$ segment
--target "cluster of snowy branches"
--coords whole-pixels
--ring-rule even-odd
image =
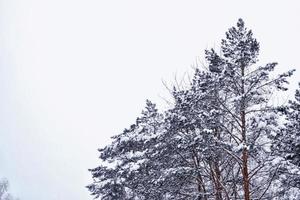
[[[153,102],[147,101],[145,108],[134,124],[120,134],[113,137],[113,142],[100,150],[101,166],[90,169],[94,182],[87,187],[93,196],[104,200],[154,200],[171,199],[178,200],[265,199],[300,199],[300,89],[296,93],[296,99],[283,106],[275,106],[270,103],[274,92],[287,90],[288,78],[293,74],[293,70],[276,76],[271,74],[278,63],[271,63],[261,66],[257,66],[259,50],[259,44],[253,36],[252,32],[245,27],[243,20],[239,19],[236,27],[230,28],[226,34],[226,39],[222,40],[220,55],[214,49],[206,50],[207,70],[196,69],[193,78],[189,87],[185,89],[173,88],[172,93],[174,104],[171,108],[163,112],[159,112]]]
[[[9,183],[7,179],[3,178],[1,179],[0,180],[0,200],[17,200],[19,199],[15,199],[8,191],[9,187]]]

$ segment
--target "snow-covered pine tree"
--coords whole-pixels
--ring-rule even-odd
[[[222,187],[220,177],[219,163],[221,159],[225,160],[219,147],[222,144],[217,144],[213,137],[217,137],[216,129],[219,125],[219,121],[220,115],[216,108],[219,105],[214,101],[216,88],[215,89],[214,78],[211,73],[203,72],[196,70],[193,81],[190,88],[186,90],[173,89],[174,107],[166,112],[166,121],[168,125],[159,145],[163,145],[167,147],[164,151],[160,152],[168,156],[169,161],[173,164],[169,168],[161,169],[163,173],[159,180],[164,184],[172,183],[168,193],[168,199],[208,199],[215,196],[221,199],[220,187]]]
[[[290,100],[288,109],[287,114],[288,119],[287,130],[288,135],[286,135],[286,139],[288,139],[287,143],[286,144],[286,148],[285,153],[287,153],[288,154],[287,159],[288,159],[295,165],[299,167],[300,167],[300,82],[299,85],[299,89],[296,90],[295,95],[295,99],[294,101]],[[300,177],[298,183],[300,189]]]
[[[279,169],[279,173],[276,178],[277,182],[276,189],[279,193],[279,199],[300,199],[300,82],[299,85],[299,89],[296,90],[295,96],[295,100],[290,100],[287,106],[282,107],[278,110],[285,116],[285,127],[281,128],[281,132],[274,137],[276,142],[272,145],[272,149],[281,159],[281,166]]]
[[[9,193],[9,183],[7,179],[3,178],[1,178],[0,181],[0,200],[19,200],[15,198]]]
[[[158,192],[160,188],[153,182],[159,177],[153,171],[157,172],[159,165],[154,165],[155,154],[153,152],[153,148],[156,143],[155,141],[161,131],[163,124],[163,115],[158,112],[154,104],[147,100],[145,109],[142,113],[141,117],[137,118],[136,123],[131,125],[129,129],[125,129],[122,133],[113,137],[112,143],[104,148],[99,150],[102,163],[99,167],[90,170],[95,183],[86,186],[96,198],[100,198],[104,200],[135,199],[162,199],[162,192]]]
[[[151,199],[155,200],[168,199],[181,200],[236,199],[273,199],[279,197],[277,181],[282,164],[281,159],[271,150],[271,146],[277,143],[275,139],[283,131],[279,124],[279,115],[276,108],[268,103],[274,90],[286,90],[287,78],[292,75],[292,71],[271,78],[270,74],[274,69],[277,63],[271,63],[264,66],[256,66],[259,46],[251,31],[244,26],[244,22],[240,19],[235,27],[230,28],[221,44],[221,54],[217,54],[215,50],[206,51],[206,58],[209,64],[207,72],[196,68],[193,80],[187,89],[173,88],[174,105],[161,115],[152,103],[148,101],[145,109],[134,125],[127,129],[121,134],[114,137],[111,144],[100,150],[102,165],[90,170],[95,182],[87,187],[95,197],[99,197],[104,200],[127,199],[138,200]]]
[[[274,195],[269,189],[277,172],[279,164],[272,166],[272,161],[276,159],[269,147],[273,144],[272,137],[278,132],[278,116],[276,112],[276,108],[269,103],[272,93],[276,90],[286,90],[287,77],[292,76],[293,70],[286,72],[271,79],[270,74],[278,63],[270,63],[264,66],[255,66],[258,60],[259,48],[259,44],[253,36],[252,31],[247,29],[244,24],[243,20],[239,19],[236,27],[230,28],[226,35],[226,39],[222,40],[220,56],[214,50],[206,51],[206,57],[209,62],[209,70],[213,73],[217,75],[217,80],[222,87],[218,100],[221,110],[227,114],[223,116],[228,119],[223,123],[232,128],[231,133],[227,132],[228,136],[232,138],[231,149],[227,149],[226,152],[237,160],[238,165],[232,170],[236,171],[240,171],[240,177],[242,181],[243,193],[244,200],[270,198]],[[242,192],[238,191],[234,198],[241,198]],[[225,140],[221,137],[220,140]]]

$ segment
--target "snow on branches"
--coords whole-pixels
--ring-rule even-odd
[[[113,137],[113,142],[100,150],[101,166],[90,169],[94,182],[87,187],[95,197],[105,200],[152,200],[171,199],[177,200],[240,199],[296,199],[300,197],[299,180],[292,175],[299,173],[300,110],[300,92],[295,93],[297,102],[290,102],[288,107],[280,108],[270,105],[271,95],[275,90],[286,90],[287,79],[293,74],[292,70],[272,78],[270,74],[278,63],[271,63],[261,66],[255,66],[258,60],[259,50],[259,44],[253,36],[252,31],[246,28],[243,20],[239,19],[236,27],[230,28],[226,33],[226,37],[221,43],[221,53],[217,54],[214,49],[205,51],[208,64],[207,70],[196,69],[193,79],[187,89],[174,88],[172,92],[174,104],[171,108],[163,112],[159,112],[151,101],[147,101],[145,109],[135,123],[118,135]],[[284,186],[290,179],[294,182]],[[287,122],[282,124],[284,116]]]

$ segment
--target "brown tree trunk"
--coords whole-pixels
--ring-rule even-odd
[[[197,180],[196,178],[197,183],[197,187],[198,191],[200,194],[204,194],[206,193],[206,189],[201,175],[198,171],[197,176]],[[196,152],[196,151],[193,150],[193,157],[194,165],[197,170],[199,170],[200,162],[200,161]],[[206,195],[199,195],[197,199],[200,200],[207,200],[207,199]]]
[[[219,155],[217,155],[216,159],[213,163],[214,165],[214,169],[216,177],[216,200],[220,200],[224,199],[222,198],[222,194],[221,177],[221,173],[219,165]],[[220,138],[220,131],[219,133],[218,128],[216,128],[215,131],[215,138],[216,136],[219,140]],[[218,144],[219,145],[217,141],[215,144],[217,148]]]
[[[198,198],[198,200],[207,200],[206,193],[205,195],[206,191],[205,187],[203,181],[203,180],[201,176],[201,175],[198,174],[198,192],[204,195],[199,195]]]
[[[220,180],[221,178],[221,171],[220,173],[219,165],[218,161],[215,161],[214,163],[214,167],[216,178],[216,200],[220,200],[224,199],[222,197],[222,188]]]
[[[245,147],[243,150],[242,160],[243,162],[243,167],[242,171],[243,175],[243,182],[244,196],[245,200],[250,200],[250,194],[249,181],[248,164],[248,151]]]
[[[243,182],[244,196],[245,200],[250,200],[250,195],[249,180],[248,163],[248,151],[247,146],[246,146],[243,147],[242,158],[242,168]],[[244,144],[245,145],[246,145],[246,130],[245,115],[245,111],[242,111],[241,115],[242,121],[242,140]]]
[[[249,181],[248,162],[248,151],[247,146],[246,127],[246,114],[245,110],[246,108],[245,95],[244,97],[245,92],[244,73],[244,66],[242,66],[241,71],[242,78],[242,82],[241,87],[242,85],[241,92],[242,96],[241,107],[241,127],[242,141],[244,145],[242,155],[242,173],[243,179],[244,199],[246,200],[250,200],[250,192]]]

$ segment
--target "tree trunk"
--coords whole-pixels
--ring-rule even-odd
[[[222,197],[222,187],[220,182],[221,180],[220,181],[221,177],[221,173],[219,168],[219,164],[217,160],[216,162],[215,160],[214,165],[216,177],[216,200],[220,200],[224,199]]]
[[[216,184],[216,200],[220,200],[224,199],[222,198],[222,194],[221,177],[221,173],[219,165],[219,155],[217,155],[216,158],[216,160],[214,160],[213,165],[215,174]],[[219,139],[220,139],[220,134],[217,127],[216,129],[215,127],[215,137]],[[217,148],[218,144],[219,145],[217,141],[215,144]]]
[[[244,147],[243,146],[242,159],[242,172],[243,180],[244,198],[246,200],[250,200],[250,194],[249,181],[248,162],[248,151],[247,146],[246,127],[246,114],[245,110],[246,108],[245,95],[244,97],[245,93],[244,72],[244,67],[242,64],[241,71],[242,78],[242,82],[241,87],[242,85],[241,92],[242,96],[241,107],[241,126],[242,140]]]
[[[243,173],[243,182],[244,196],[245,200],[250,200],[250,194],[249,181],[248,164],[248,151],[245,147],[243,150],[242,160],[243,162],[242,175]]]
[[[247,146],[245,146],[243,147],[242,158],[242,168],[243,182],[244,196],[245,200],[250,200],[250,195],[249,180],[248,163],[248,151]],[[243,141],[244,145],[246,145],[246,141],[245,118],[245,113],[246,112],[242,111],[242,133]]]
[[[193,151],[193,156],[194,166],[197,170],[198,171],[197,173],[197,177],[196,182],[197,180],[197,185],[198,193],[200,194],[197,199],[198,200],[207,200],[207,199],[206,195],[201,195],[206,193],[206,189],[201,175],[198,170],[199,170],[200,162],[199,157],[198,159],[198,155],[194,149]]]

